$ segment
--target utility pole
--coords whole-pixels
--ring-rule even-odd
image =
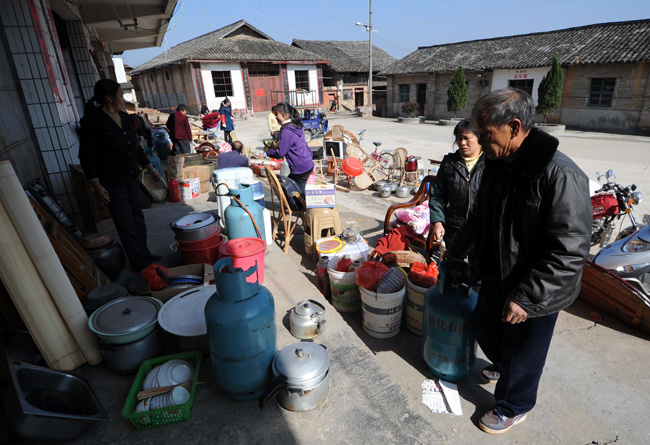
[[[369,0],[369,61],[369,78],[368,82],[369,100],[369,108],[370,116],[372,116],[373,104],[372,91],[373,93],[372,76],[373,78],[372,61],[372,52],[373,48],[372,41],[372,34],[373,30],[372,23],[372,0]]]

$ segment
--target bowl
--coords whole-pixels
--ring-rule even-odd
[[[363,164],[360,159],[353,157],[346,157],[341,164],[341,168],[343,172],[351,176],[355,177],[361,175],[363,172]]]

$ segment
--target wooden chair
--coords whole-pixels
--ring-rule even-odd
[[[355,178],[355,183],[357,187],[363,190],[367,189],[371,185],[375,182],[386,177],[383,171],[381,162],[373,158],[367,153],[357,144],[350,144],[346,149],[346,155],[360,159],[363,165],[363,173]]]
[[[332,172],[335,188],[339,188],[346,192],[350,192],[352,184],[352,178],[344,172],[342,171],[340,163],[337,159],[333,149],[330,149],[332,162]],[[348,187],[346,188],[338,184],[343,180],[347,180]]]
[[[405,167],[406,160],[408,156],[408,153],[406,149],[401,147],[394,150],[392,154],[393,158],[393,165],[389,169],[389,176],[392,180],[399,174],[399,181],[398,185],[401,186],[405,179],[406,174]]]
[[[281,231],[284,237],[284,253],[288,253],[291,239],[298,222],[298,220],[302,220],[305,211],[297,211],[291,209],[288,202],[283,189],[277,177],[272,168],[266,166],[264,167],[271,191],[271,209],[273,224],[272,238],[275,242],[278,235],[278,229],[282,223]],[[294,222],[292,218],[294,214],[296,218]],[[304,206],[304,199],[300,198]],[[276,198],[278,203],[276,208]]]
[[[411,200],[405,203],[395,204],[389,207],[386,214],[384,222],[384,236],[388,235],[391,229],[390,226],[391,217],[394,212],[399,209],[417,206],[428,200],[427,186],[430,189],[436,176],[430,175],[425,177],[415,195]],[[434,249],[440,249],[441,244],[442,243],[434,240],[433,230],[433,225],[426,236],[418,235],[411,238],[411,243],[424,249],[427,253],[430,256]]]

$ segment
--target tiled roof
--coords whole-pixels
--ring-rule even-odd
[[[482,70],[526,68],[550,65],[554,53],[558,53],[560,65],[623,63],[650,61],[650,19],[636,21],[605,23],[546,32],[471,41],[426,47],[422,47],[382,71],[382,75],[412,74],[419,73],[449,72],[461,65],[468,70]]]
[[[369,67],[369,54],[367,41],[325,41],[305,40],[293,39],[293,45],[320,55],[331,63],[328,64],[334,71],[341,72],[367,72]],[[373,72],[380,71],[394,63],[396,59],[381,49],[373,45]]]
[[[135,75],[165,66],[182,64],[189,60],[276,61],[309,61],[313,62],[324,61],[322,57],[308,51],[276,41],[243,20],[241,20],[228,26],[177,45],[160,55],[139,66],[128,74]]]

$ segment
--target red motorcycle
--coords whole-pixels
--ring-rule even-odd
[[[638,204],[642,201],[642,196],[641,192],[636,192],[636,185],[633,184],[626,187],[621,186],[615,182],[615,177],[612,170],[607,170],[605,177],[607,182],[600,187],[591,198],[593,209],[592,213],[593,217],[592,229],[591,246],[598,245],[602,247],[606,244],[608,244],[617,222],[629,216],[632,225],[622,230],[622,221],[619,227],[619,232],[616,239],[620,239],[629,235],[637,231],[643,226],[637,222],[633,210],[633,206]],[[597,172],[596,177],[600,181],[601,175]]]

